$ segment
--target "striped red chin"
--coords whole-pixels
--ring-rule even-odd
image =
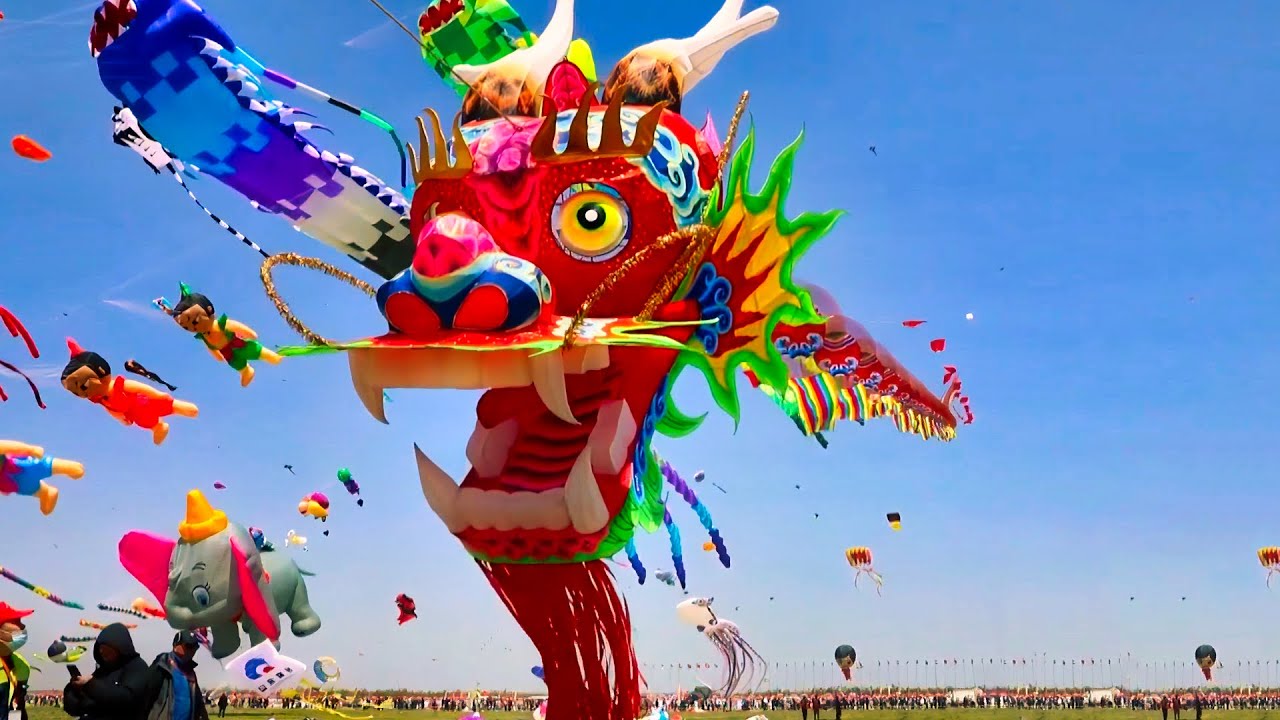
[[[421,486],[427,504],[475,558],[496,562],[575,562],[618,549],[605,547],[611,524],[626,503],[632,484],[632,458],[650,407],[677,355],[669,349],[613,347],[598,345],[536,353],[528,350],[444,350],[360,349],[350,353],[353,384],[373,416],[385,422],[383,388],[486,388],[477,405],[475,423],[464,453],[471,466],[460,483],[419,447],[416,456]]]
[[[533,387],[493,389],[483,394],[477,406],[477,421],[465,452],[472,466],[460,485],[439,475],[421,477],[432,507],[473,555],[485,559],[556,561],[589,555],[597,549],[627,497],[631,481],[631,458],[641,417],[627,397],[618,367],[565,377],[567,403],[576,423],[568,423],[544,406]]]

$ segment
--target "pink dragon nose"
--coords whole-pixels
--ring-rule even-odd
[[[430,219],[418,233],[417,244],[412,264],[413,272],[421,278],[430,280],[444,278],[459,272],[483,255],[500,251],[491,234],[478,222],[462,214],[450,213]]]

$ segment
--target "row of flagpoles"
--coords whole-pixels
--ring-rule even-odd
[[[1213,682],[1207,682],[1197,664],[1189,660],[1144,661],[1132,657],[1060,659],[1043,655],[1025,658],[916,659],[863,661],[858,663],[852,683],[844,680],[834,660],[772,662],[756,671],[768,670],[760,690],[792,690],[841,686],[926,688],[961,687],[1106,688],[1149,689],[1207,687],[1280,687],[1280,660],[1239,660],[1234,663],[1220,663],[1212,670]],[[643,663],[642,667],[651,684],[660,679],[669,680],[672,687],[700,684],[716,687],[720,669],[719,664],[704,662],[688,663]]]

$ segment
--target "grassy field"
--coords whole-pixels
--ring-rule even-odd
[[[949,710],[877,711],[846,712],[843,717],[858,720],[934,720],[962,718],[966,720],[1159,720],[1157,711],[1148,712],[1110,709],[1056,710],[1047,711],[1027,710],[995,710],[958,708]],[[300,720],[305,717],[340,720],[337,716],[306,710],[253,710],[227,713],[228,720]],[[398,711],[375,711],[367,713],[345,709],[344,713],[358,718],[371,714],[379,720],[455,720],[461,713]],[[1233,720],[1280,720],[1280,711],[1234,710],[1204,712],[1204,720],[1227,717]],[[754,711],[725,713],[686,713],[685,717],[701,720],[744,720],[753,715]],[[56,708],[35,707],[29,709],[30,720],[66,720],[66,715]],[[485,720],[530,720],[530,713],[485,713]],[[801,720],[798,712],[764,712],[770,720]],[[833,720],[834,712],[824,710],[822,720]],[[1194,713],[1185,713],[1183,718],[1194,719]]]

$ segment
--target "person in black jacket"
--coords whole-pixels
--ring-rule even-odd
[[[92,675],[83,675],[70,681],[64,689],[64,709],[67,714],[82,720],[142,720],[145,712],[143,702],[148,676],[148,666],[136,652],[128,629],[122,623],[112,623],[102,630],[95,641],[93,653],[97,666]]]
[[[199,645],[194,634],[188,631],[180,631],[173,637],[172,652],[160,654],[151,665],[143,703],[146,720],[209,720],[204,695],[198,684],[195,669],[197,664],[194,660]]]

